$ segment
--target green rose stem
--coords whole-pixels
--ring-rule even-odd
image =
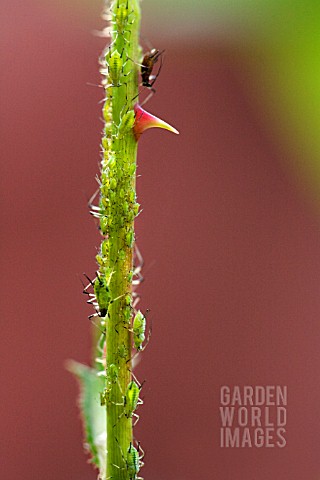
[[[132,416],[137,405],[136,400],[131,398],[133,390],[129,386],[132,376],[131,356],[132,332],[131,322],[133,302],[132,295],[134,228],[134,219],[139,211],[139,205],[136,201],[135,183],[137,140],[144,129],[154,126],[171,127],[153,117],[151,126],[146,111],[138,110],[134,103],[138,96],[138,67],[140,58],[138,41],[140,20],[140,12],[137,0],[132,0],[122,3],[118,0],[112,4],[112,28],[111,43],[104,53],[102,72],[105,76],[106,99],[103,111],[105,122],[104,135],[102,140],[103,158],[101,167],[100,228],[104,238],[98,260],[100,266],[97,280],[96,297],[101,313],[105,288],[107,286],[107,300],[110,304],[105,305],[106,347],[106,385],[102,401],[106,406],[107,430],[107,461],[106,478],[120,479],[135,478],[139,471],[141,462],[140,454],[133,445]]]
[[[87,448],[91,452],[91,462],[98,467],[100,480],[137,480],[142,464],[142,450],[137,449],[133,441],[133,416],[138,405],[142,403],[139,397],[141,387],[132,372],[132,360],[134,353],[144,349],[146,321],[144,315],[135,309],[137,301],[133,291],[133,280],[138,273],[133,266],[134,234],[134,220],[139,212],[139,205],[136,200],[136,159],[138,139],[147,128],[159,127],[178,133],[173,127],[142,109],[138,102],[138,80],[142,57],[138,42],[140,21],[139,0],[115,0],[106,11],[106,16],[111,17],[111,41],[103,53],[101,60],[105,98],[103,109],[104,124],[102,142],[102,157],[99,182],[100,188],[99,205],[91,205],[91,213],[98,218],[102,241],[97,257],[98,269],[95,280],[89,283],[84,291],[91,296],[89,302],[94,304],[98,335],[94,349],[93,369],[75,362],[68,362],[68,368],[80,379],[81,393],[79,402],[82,413]]]
[[[96,299],[99,306],[100,315],[104,315],[102,324],[106,329],[106,383],[102,398],[106,408],[107,435],[106,454],[106,479],[112,478],[122,480],[135,478],[140,468],[139,453],[133,459],[128,453],[133,449],[132,414],[126,410],[124,398],[132,376],[131,351],[132,281],[133,273],[134,219],[140,207],[136,202],[135,181],[137,142],[132,130],[135,118],[133,107],[138,95],[138,77],[140,8],[137,0],[129,0],[122,4],[119,0],[111,5],[111,44],[105,49],[101,72],[106,76],[103,82],[106,92],[106,99],[103,109],[105,124],[102,141],[103,155],[101,166],[100,205],[100,228],[103,238],[100,252],[97,258],[99,269],[95,291]]]

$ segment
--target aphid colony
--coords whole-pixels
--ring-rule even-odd
[[[132,333],[133,341],[133,345],[137,352],[144,350],[148,343],[151,335],[151,327],[149,330],[147,341],[145,336],[146,330],[146,318],[141,311],[135,309],[140,297],[133,289],[132,294],[134,300],[131,306],[131,298],[130,294],[125,294],[115,298],[111,298],[111,294],[109,286],[114,271],[110,272],[108,276],[104,277],[97,270],[95,279],[91,280],[85,273],[85,278],[89,281],[88,285],[84,286],[83,293],[89,296],[87,303],[92,304],[95,310],[94,314],[89,315],[88,319],[98,318],[101,331],[104,335],[107,328],[107,323],[109,309],[112,304],[124,296],[126,305],[125,312],[126,327]],[[143,260],[140,252],[137,246],[134,245],[135,257],[140,262],[130,274],[130,282],[134,289],[144,280],[141,272],[143,265]],[[131,327],[128,324],[132,317],[132,311],[134,314]]]
[[[112,17],[110,22],[116,29],[116,35],[113,41],[105,50],[100,60],[101,67],[100,71],[105,78],[102,80],[102,84],[106,91],[111,87],[116,88],[127,87],[126,78],[131,72],[133,64],[140,67],[141,82],[140,86],[144,87],[151,91],[150,95],[143,101],[143,104],[147,102],[156,91],[153,86],[159,76],[163,64],[162,57],[164,50],[160,51],[154,48],[151,48],[141,56],[140,62],[135,59],[130,58],[126,53],[125,45],[129,43],[131,31],[127,28],[134,22],[134,13],[129,11],[129,2],[121,3],[117,0],[116,12]],[[132,110],[122,112],[118,129],[125,133],[133,126],[134,120],[134,115]],[[154,67],[160,58],[160,66],[156,74],[153,73]],[[126,100],[133,101],[138,95],[130,98],[126,91]],[[110,18],[107,14],[105,18]],[[106,122],[111,119],[105,119]]]
[[[133,427],[138,422],[139,416],[136,412],[138,406],[143,404],[143,400],[140,397],[140,391],[144,383],[140,384],[132,372],[130,373],[134,379],[130,381],[125,392],[122,391],[119,379],[119,367],[114,364],[109,364],[106,369],[106,353],[105,332],[108,327],[109,308],[115,302],[120,299],[120,297],[112,299],[109,286],[113,273],[111,271],[107,281],[98,270],[94,281],[85,275],[89,283],[84,288],[83,292],[90,297],[88,303],[92,304],[96,312],[88,317],[91,319],[96,317],[99,321],[98,327],[102,330],[97,351],[101,354],[96,358],[97,363],[101,365],[98,375],[102,375],[106,377],[105,387],[100,396],[101,406],[111,404],[123,407],[123,411],[119,416],[113,427],[115,427],[122,418],[133,421]],[[146,340],[146,318],[140,310],[136,310],[135,306],[138,302],[139,296],[133,291],[134,302],[131,306],[131,295],[125,295],[125,300],[128,324],[126,326],[132,335],[132,340],[136,353],[132,358],[138,353],[144,350],[148,343],[151,333],[151,328]],[[125,455],[117,440],[121,455],[123,466],[113,465],[118,469],[126,470],[129,480],[139,480],[138,474],[144,463],[142,461],[144,454],[138,442],[137,449],[131,442]],[[135,245],[135,261],[137,265],[133,270],[131,279],[133,288],[137,287],[143,279],[141,272],[143,264],[143,259],[137,247]],[[119,347],[118,355],[126,360],[127,352],[124,345]],[[117,396],[114,391],[115,385],[123,400],[119,403],[115,399]]]
[[[137,480],[144,455],[139,443],[134,446],[133,437],[124,440],[119,437],[127,424],[134,426],[140,418],[135,411],[143,402],[140,397],[141,385],[133,373],[131,365],[137,355],[145,349],[150,339],[151,329],[147,327],[146,315],[136,308],[140,298],[136,290],[143,279],[142,274],[143,260],[135,241],[133,222],[140,212],[140,206],[136,199],[135,186],[135,178],[136,166],[133,152],[136,147],[136,141],[131,133],[136,121],[134,103],[139,94],[137,86],[133,79],[140,71],[141,79],[140,88],[148,93],[144,103],[155,93],[154,84],[161,70],[163,52],[152,48],[143,54],[130,48],[132,28],[136,19],[131,0],[114,0],[110,10],[105,12],[111,24],[112,40],[100,58],[101,72],[103,76],[102,85],[105,90],[103,113],[104,126],[101,144],[102,156],[98,189],[89,201],[90,214],[97,220],[102,239],[100,249],[96,257],[98,268],[95,278],[91,279],[85,275],[89,283],[84,287],[83,292],[89,297],[88,302],[94,309],[94,313],[89,316],[101,332],[96,351],[96,365],[99,375],[104,381],[104,387],[100,394],[101,405],[106,407],[108,419],[107,442],[114,436],[112,446],[116,445],[116,459],[108,467],[113,473],[110,478],[117,478],[116,470],[122,470],[126,472],[119,475],[130,480]],[[155,74],[153,69],[160,59],[160,66]],[[99,201],[96,205],[95,198],[100,193]],[[111,336],[117,340],[112,343]]]

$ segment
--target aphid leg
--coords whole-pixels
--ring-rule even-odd
[[[156,91],[153,87],[149,87],[149,88],[151,91],[148,95],[142,102],[140,105],[141,107],[147,103],[152,97],[156,92]]]
[[[151,91],[148,96],[144,99],[140,106],[142,106],[148,102],[156,92],[155,88],[153,88],[153,86],[158,77],[160,73],[162,68],[163,62],[162,56],[160,56],[160,66],[156,75],[150,75],[149,78],[148,85],[144,85]],[[164,51],[160,52],[163,53],[163,52]]]
[[[137,245],[137,243],[135,243],[134,250],[134,257],[137,258],[138,264],[134,266],[137,271],[138,268],[140,272],[144,265],[144,261],[141,253]]]
[[[139,454],[139,461],[141,462],[140,465],[143,466],[144,464],[144,463],[140,461],[144,458],[145,454],[144,450],[142,449],[141,444],[139,441],[137,444],[137,449],[138,453],[140,452],[142,453],[141,457]]]
[[[148,345],[152,334],[152,323],[149,328],[147,339],[145,341],[144,345],[137,351],[136,355],[144,351]]]
[[[104,369],[103,373],[105,376],[106,358],[106,338],[104,333],[101,333],[97,344],[96,351],[97,355],[98,355],[95,359],[96,363],[97,363],[101,364]]]
[[[132,416],[135,417],[135,420],[132,424],[133,427],[135,427],[138,422],[140,418],[139,415],[138,415],[135,413],[133,413]]]
[[[157,75],[150,75],[149,78],[149,87],[155,94],[155,89],[153,89],[153,86],[155,82],[160,74],[163,64],[163,59],[162,55],[164,51],[163,49],[163,51],[159,53],[156,57],[156,61],[160,55],[160,65],[158,70],[156,74]]]
[[[115,436],[115,439],[119,447],[120,451],[125,467],[126,468],[127,468],[127,464],[126,459],[124,455],[120,444],[119,443],[118,439]],[[113,465],[114,466],[119,469],[122,468],[116,465]]]
[[[96,207],[93,203],[95,199],[99,193],[100,191],[100,187],[99,187],[88,200],[87,203],[88,207],[94,209],[94,208],[98,208],[100,207]]]
[[[128,56],[127,58],[133,63],[138,66],[140,67],[144,67],[144,65],[138,62],[137,62]]]
[[[132,296],[135,297],[135,298],[132,305],[133,311],[139,302],[141,298],[141,295],[136,292],[132,292]]]

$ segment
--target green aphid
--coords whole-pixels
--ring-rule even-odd
[[[101,204],[104,209],[105,209],[106,213],[109,213],[110,206],[109,199],[104,197],[104,198],[101,199]]]
[[[135,173],[136,169],[136,164],[131,164],[128,169],[128,171],[129,175],[133,175]]]
[[[102,183],[101,188],[100,186],[101,195],[105,197],[107,197],[109,193],[109,179],[106,183]]]
[[[143,342],[145,341],[145,339],[146,321],[145,317],[140,310],[136,313],[136,314],[133,321],[133,335],[134,345],[137,351],[142,349]]]
[[[129,39],[124,37],[127,32],[130,36],[130,30],[125,28],[129,25],[133,25],[135,17],[134,10],[129,13],[129,1],[127,0],[126,3],[122,2],[121,5],[119,0],[117,0],[117,4],[116,8],[113,8],[112,21],[111,23],[116,26],[116,34],[114,42],[117,40],[119,35],[121,35],[123,40],[128,43]]]
[[[139,387],[135,381],[131,381],[128,386],[127,389],[124,399],[124,415],[128,418],[132,418],[133,415],[138,405],[143,403],[143,402],[139,397],[139,395],[141,387]]]
[[[135,422],[134,420],[133,426],[135,426],[139,419],[139,416],[135,412],[139,404],[140,406],[144,402],[139,398],[139,394],[142,387],[142,385],[139,387],[135,381],[131,381],[128,385],[125,395],[123,397],[123,403],[121,404],[124,408],[124,410],[118,418],[117,422],[114,426],[114,428],[123,416],[128,419],[135,417]]]
[[[105,257],[107,257],[109,254],[109,242],[108,240],[104,240],[101,245],[101,254]]]
[[[103,136],[105,137],[102,137],[102,141],[101,141],[103,149],[106,150],[110,149],[109,148],[109,139],[108,141],[107,137]]]
[[[129,211],[127,215],[127,218],[128,222],[132,222],[134,219],[135,215],[133,211]]]
[[[129,248],[131,248],[133,244],[134,240],[134,233],[133,231],[129,231],[126,235],[126,243]]]
[[[128,293],[125,297],[125,302],[127,306],[131,306],[132,298],[133,297],[129,294]]]
[[[101,405],[104,405],[110,402],[110,397],[113,385],[118,384],[119,368],[114,364],[110,364],[107,369],[106,382],[106,386],[102,393],[100,395],[100,401]]]
[[[119,221],[118,223],[120,227],[123,227],[125,223],[125,219],[122,215],[120,218],[119,216]]]
[[[127,358],[128,354],[128,349],[123,342],[120,346],[119,344],[118,350],[118,354],[120,358],[125,359]]]
[[[135,193],[134,189],[130,189],[129,194],[129,202],[133,203],[135,200]]]
[[[145,331],[146,325],[146,321],[145,317],[139,309],[135,316],[133,323],[133,332],[137,334],[143,333]]]
[[[102,234],[105,235],[107,234],[108,230],[108,217],[104,216],[100,218],[100,229]]]
[[[128,202],[124,201],[122,204],[122,208],[124,213],[126,214],[127,213],[129,209],[129,205]]]
[[[116,158],[114,156],[110,156],[109,161],[108,159],[107,165],[111,170],[115,168],[114,167],[116,166]]]
[[[118,381],[119,369],[115,364],[110,364],[107,368],[107,383],[108,385],[112,385],[116,383]]]
[[[139,334],[134,336],[134,346],[136,349],[137,350],[142,350],[142,346],[145,340],[145,334],[143,333],[144,334]]]
[[[129,111],[125,113],[122,117],[118,128],[118,132],[119,138],[121,138],[126,134],[133,128],[135,121],[135,115],[134,110],[129,110]]]
[[[105,260],[101,255],[97,254],[95,258],[96,258],[96,260],[99,265],[99,266],[103,267],[105,264]]]
[[[110,189],[115,190],[116,186],[117,186],[117,182],[115,178],[112,178],[110,181]]]
[[[94,282],[94,292],[97,302],[99,306],[100,314],[103,318],[107,315],[109,307],[112,302],[111,297],[109,285],[112,275],[112,273],[107,281],[103,276],[102,278],[98,271],[96,278]]]
[[[110,190],[109,189],[108,193],[110,201],[110,202],[114,202],[116,199],[116,193],[114,191]]]
[[[108,60],[106,59],[108,65],[108,69],[109,77],[111,84],[110,86],[115,86],[117,87],[121,86],[120,81],[121,76],[123,71],[123,66],[124,64],[121,56],[119,52],[115,49],[111,55],[110,56]]]
[[[141,468],[144,464],[142,460],[144,453],[139,444],[137,449],[133,446],[131,442],[127,451],[126,458],[124,455],[120,445],[116,437],[117,444],[118,443],[125,466],[122,470],[126,469],[128,476],[128,480],[143,480],[137,476]],[[139,455],[139,451],[141,451],[142,455]],[[119,468],[121,467],[116,467]]]
[[[116,174],[120,180],[121,178],[122,180],[123,174],[123,170],[120,168],[118,168]]]
[[[101,175],[101,182],[102,186],[108,186],[109,182],[109,178],[107,174],[103,172]]]
[[[143,466],[143,462],[141,460],[142,457],[139,456],[139,453],[137,449],[130,443],[130,445],[127,452],[126,463],[128,475],[130,480],[137,480],[138,478],[137,476],[139,472],[141,467]]]
[[[120,261],[122,261],[126,259],[126,251],[122,249],[120,251],[119,249],[118,257]]]
[[[132,315],[132,311],[131,306],[127,306],[127,308],[126,306],[123,312],[124,318],[124,319],[126,323],[129,323]]]
[[[125,3],[121,3],[120,5],[119,0],[118,0],[115,15],[113,16],[114,20],[113,24],[114,23],[116,24],[118,32],[121,34],[123,33],[128,21],[129,14],[128,9],[128,1]]]
[[[139,213],[140,204],[139,203],[135,203],[133,206],[133,211],[135,216],[137,216]]]

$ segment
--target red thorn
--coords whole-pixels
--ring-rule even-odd
[[[173,127],[167,123],[155,116],[144,110],[139,104],[135,104],[134,108],[135,116],[135,123],[133,129],[136,140],[138,140],[141,134],[147,129],[156,127],[165,129],[170,131],[176,134],[180,133]]]

